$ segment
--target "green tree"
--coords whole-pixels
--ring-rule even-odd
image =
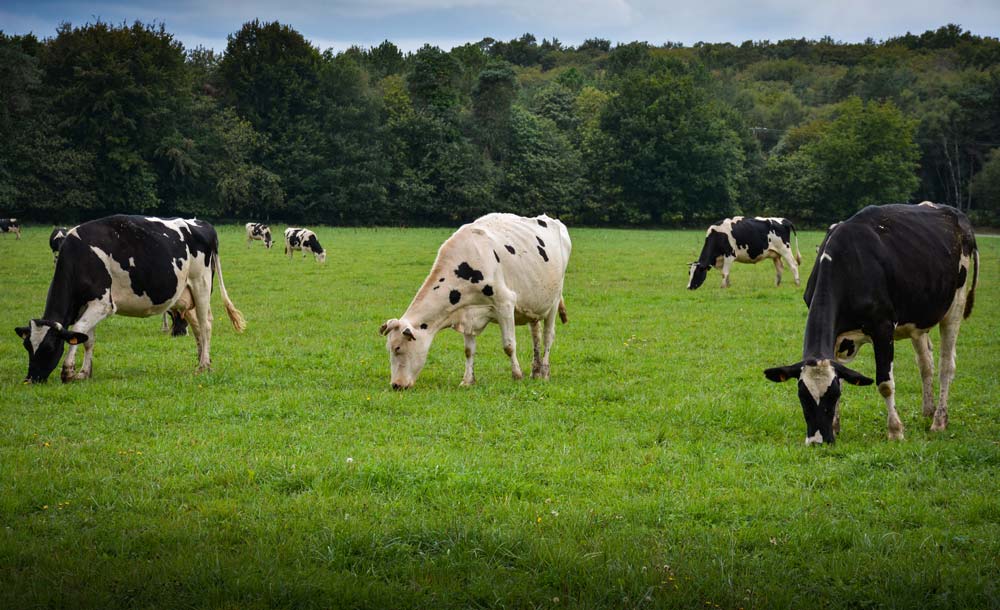
[[[971,183],[971,191],[978,209],[983,211],[990,215],[990,222],[996,222],[1000,216],[1000,148],[994,148],[989,154],[985,163],[979,173],[975,175]]]
[[[497,62],[490,65],[480,73],[475,87],[472,92],[473,112],[478,134],[487,156],[497,161],[502,160],[507,147],[510,126],[511,106],[516,94],[518,85],[516,76],[510,65],[503,62]]]
[[[908,200],[918,185],[916,171],[919,152],[913,140],[915,122],[905,117],[892,102],[865,102],[855,97],[837,105],[831,118],[818,120],[789,133],[788,139],[768,161],[771,209],[799,218],[811,219],[825,223],[844,219],[865,206]]]
[[[430,109],[437,112],[449,110],[456,106],[460,100],[459,82],[463,67],[455,58],[435,46],[425,45],[414,56],[411,61],[411,69],[407,79],[411,99],[416,107]]]

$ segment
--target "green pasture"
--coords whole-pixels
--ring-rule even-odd
[[[974,313],[961,330],[947,432],[934,434],[920,412],[919,377],[909,342],[896,343],[897,405],[907,431],[904,442],[887,442],[884,403],[874,387],[844,389],[842,434],[836,446],[804,447],[805,426],[793,384],[769,384],[761,370],[799,360],[806,309],[790,275],[775,289],[771,264],[734,266],[731,289],[721,290],[716,270],[698,292],[686,291],[687,265],[700,250],[703,232],[570,229],[574,244],[564,293],[570,321],[558,327],[549,382],[513,380],[494,325],[479,340],[476,387],[460,388],[464,357],[460,334],[441,332],[414,390],[393,392],[380,323],[403,314],[450,229],[316,229],[329,254],[327,264],[245,245],[242,226],[220,227],[222,268],[229,293],[248,321],[246,334],[235,334],[214,291],[213,373],[197,376],[195,339],[162,335],[159,319],[111,318],[98,326],[93,379],[75,384],[22,385],[28,358],[12,329],[41,314],[53,266],[47,242],[50,227],[28,227],[20,240],[0,235],[0,527],[0,608],[758,608],[1000,608],[1000,343],[1000,239],[981,238],[982,274]],[[821,233],[801,233],[802,283],[807,278]],[[521,327],[517,346],[522,365],[530,371],[531,335]],[[853,366],[867,375],[875,373],[870,345]]]

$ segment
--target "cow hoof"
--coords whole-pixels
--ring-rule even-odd
[[[512,378],[515,380],[522,380],[524,376],[522,372],[520,371],[516,371],[512,372]]]
[[[199,374],[212,371],[210,363],[205,365],[199,365],[196,367],[195,374]]]
[[[81,371],[73,377],[73,380],[78,381],[89,379],[91,376],[90,372],[86,371]]]
[[[933,417],[936,411],[936,407],[932,404],[930,405],[924,405],[922,411],[923,417]]]
[[[474,377],[470,379],[463,379],[460,385],[460,387],[470,387],[474,385],[475,385],[476,381]]]
[[[904,440],[904,433],[902,429],[898,430],[889,430],[888,435],[888,439],[891,441],[900,441]]]
[[[947,428],[948,420],[947,415],[938,417],[936,415],[930,429],[932,431],[943,431]]]
[[[68,383],[75,380],[76,378],[74,369],[63,369],[61,373],[61,381],[64,383]]]

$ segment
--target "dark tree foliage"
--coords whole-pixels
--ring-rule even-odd
[[[0,35],[0,215],[67,224],[114,212],[144,212],[218,219],[373,225],[455,224],[492,210],[557,214],[577,224],[652,225],[701,225],[731,214],[783,214],[805,226],[838,220],[869,203],[932,200],[958,206],[983,223],[1000,222],[996,183],[1000,137],[1000,41],[952,25],[877,42],[845,43],[828,38],[683,45],[589,39],[576,47],[529,34],[507,41],[485,38],[446,51],[429,45],[406,55],[388,39],[375,47],[320,51],[289,25],[254,20],[231,35],[223,53],[199,47],[186,52],[163,25],[93,23],[78,27],[63,25],[51,39]]]

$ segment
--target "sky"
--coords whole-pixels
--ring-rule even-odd
[[[227,37],[249,20],[279,21],[294,28],[319,49],[341,51],[353,45],[369,47],[388,39],[405,51],[413,51],[427,43],[446,49],[487,37],[508,41],[530,31],[539,40],[556,38],[566,45],[577,45],[589,38],[604,38],[615,42],[646,41],[652,43],[741,42],[746,40],[817,39],[827,35],[838,41],[859,42],[869,38],[880,40],[910,32],[919,33],[953,22],[978,35],[1000,37],[1000,0],[561,0],[246,0],[95,0],[88,2],[65,0],[0,0],[0,30],[8,34],[32,33],[41,38],[52,37],[61,22],[82,25],[99,19],[111,23],[133,22],[160,23],[188,48],[202,46],[224,51]]]

